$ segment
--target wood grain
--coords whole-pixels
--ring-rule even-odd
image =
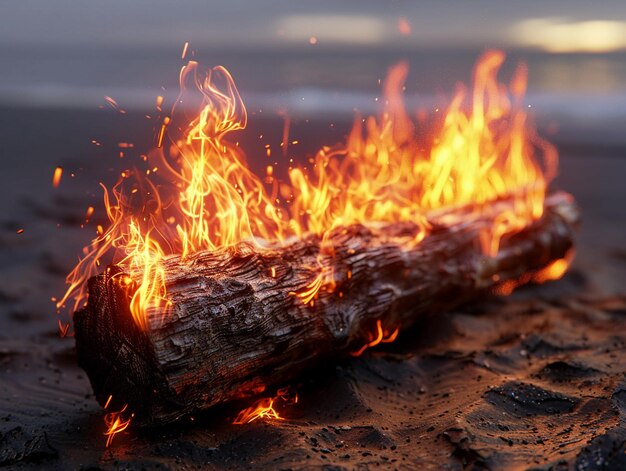
[[[421,314],[449,309],[510,281],[528,279],[527,275],[566,255],[572,249],[574,232],[579,214],[570,197],[559,192],[548,199],[543,217],[530,227],[503,240],[497,257],[486,257],[480,249],[479,235],[492,219],[475,217],[450,225],[436,225],[419,244],[408,244],[420,230],[416,224],[396,224],[372,228],[359,225],[336,229],[325,242],[314,235],[282,246],[255,247],[247,243],[219,251],[198,253],[184,260],[174,256],[164,260],[168,298],[173,304],[166,316],[155,310],[148,312],[149,329],[142,331],[135,325],[129,311],[127,293],[120,288],[120,267],[111,267],[89,282],[89,304],[75,315],[76,343],[79,363],[87,372],[99,402],[103,404],[112,394],[114,406],[128,403],[136,415],[136,424],[153,425],[168,423],[223,402],[258,394],[269,386],[288,381],[306,369],[358,349],[372,338],[378,321],[387,333],[413,325]],[[335,288],[320,290],[313,304],[305,305],[297,294],[305,292],[320,272],[320,264]]]

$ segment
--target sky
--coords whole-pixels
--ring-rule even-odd
[[[428,0],[424,1],[322,0],[301,2],[284,0],[265,1],[139,0],[76,1],[72,0],[1,0],[0,5],[0,45],[4,48],[31,46],[133,48],[163,48],[177,46],[187,40],[203,47],[226,48],[292,47],[305,45],[310,36],[317,36],[319,46],[338,46],[342,45],[376,47],[402,46],[416,48],[448,47],[521,46],[543,47],[523,38],[527,21],[540,20],[544,29],[556,25],[556,34],[576,38],[583,29],[575,27],[582,22],[600,22],[597,30],[590,29],[595,36],[616,35],[611,47],[626,48],[626,37],[622,37],[618,27],[626,22],[626,7],[621,0],[594,2],[576,0],[507,2],[482,0],[464,1]],[[411,35],[403,35],[397,27],[399,18],[405,18],[410,27]]]
[[[220,64],[230,69],[249,109],[308,116],[314,113],[353,113],[355,109],[368,113],[375,111],[374,100],[389,66],[403,59],[411,65],[406,98],[424,106],[453,90],[456,83],[470,81],[472,66],[485,48],[501,48],[509,54],[509,70],[521,59],[529,64],[529,101],[546,121],[567,122],[575,135],[580,124],[595,122],[603,137],[606,129],[622,140],[622,124],[626,122],[626,7],[623,0],[595,2],[577,0],[535,1],[359,0],[269,1],[145,0],[78,1],[74,0],[0,0],[0,107],[63,108],[97,109],[105,105],[104,96],[111,96],[128,109],[153,109],[156,96],[175,97],[183,45],[189,41],[189,56],[208,67]]]

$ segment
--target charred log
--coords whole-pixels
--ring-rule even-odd
[[[561,193],[548,197],[542,218],[519,232],[502,239],[497,256],[485,256],[479,244],[480,232],[493,222],[487,217],[460,218],[453,224],[435,224],[421,242],[413,243],[420,229],[416,224],[393,224],[374,228],[357,225],[337,229],[324,241],[313,235],[281,246],[261,248],[245,243],[224,250],[199,252],[182,260],[177,255],[165,259],[167,298],[172,302],[166,315],[153,309],[147,313],[149,329],[141,330],[130,315],[128,292],[120,283],[121,268],[113,266],[89,281],[89,304],[75,314],[75,338],[80,366],[86,370],[99,403],[104,404],[112,395],[114,404],[128,404],[140,425],[164,424],[223,402],[258,394],[269,386],[291,380],[305,369],[326,360],[361,349],[381,325],[386,335],[412,325],[421,314],[449,309],[507,283],[523,283],[552,262],[566,256],[573,246],[573,234],[580,214],[569,196]]]

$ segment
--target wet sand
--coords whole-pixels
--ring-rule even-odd
[[[230,469],[235,468],[430,469],[517,469],[538,468],[617,469],[626,467],[626,195],[626,151],[562,144],[561,175],[555,185],[574,193],[583,209],[584,222],[579,239],[577,258],[571,272],[558,282],[525,288],[507,298],[487,299],[449,313],[435,313],[422,319],[415,328],[401,333],[397,342],[367,351],[362,357],[323,365],[298,380],[299,403],[279,409],[284,421],[260,420],[247,425],[231,425],[232,420],[247,403],[229,404],[168,429],[144,431],[131,428],[115,437],[112,447],[105,449],[103,414],[92,395],[86,375],[76,366],[73,338],[60,338],[55,311],[50,298],[63,292],[63,278],[98,224],[105,223],[97,181],[112,182],[123,167],[116,155],[118,142],[150,142],[154,125],[133,112],[124,117],[106,112],[3,111],[0,139],[4,174],[0,192],[3,209],[0,221],[0,466],[19,469]],[[294,123],[293,136],[301,141],[300,155],[313,151],[320,135],[331,142],[347,131],[347,123],[326,121]],[[276,121],[251,117],[249,136],[266,135],[264,142],[249,137],[241,144],[263,156],[263,142],[278,146],[282,129]],[[64,166],[64,178],[56,191],[50,183],[55,165]],[[86,230],[79,228],[89,204],[97,208]],[[264,161],[252,162],[262,168]]]

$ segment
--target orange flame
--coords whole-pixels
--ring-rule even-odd
[[[533,275],[532,280],[535,283],[543,283],[548,281],[560,279],[564,275],[568,269],[571,263],[573,257],[568,257],[561,259],[557,260],[551,263],[546,267]]]
[[[376,323],[377,333],[373,336],[370,337],[370,341],[364,345],[358,350],[349,354],[356,357],[361,355],[367,348],[373,347],[381,343],[390,343],[394,341],[397,337],[399,333],[399,328],[397,328],[390,334],[385,332],[383,329],[381,320],[377,320]]]
[[[260,177],[249,170],[243,150],[229,139],[233,132],[246,128],[247,113],[229,71],[219,66],[201,74],[197,63],[191,60],[180,72],[181,93],[175,103],[198,104],[198,113],[191,116],[176,108],[163,122],[159,132],[157,148],[146,159],[150,169],[144,172],[124,170],[121,181],[111,190],[104,189],[104,203],[110,223],[85,250],[86,255],[68,277],[69,289],[57,304],[59,308],[71,300],[75,309],[85,304],[87,279],[97,273],[101,261],[119,263],[131,277],[124,282],[132,296],[131,311],[136,324],[145,330],[168,314],[168,302],[161,260],[174,253],[184,258],[196,252],[231,246],[245,240],[261,248],[266,242],[280,243],[312,232],[323,239],[313,277],[304,291],[292,294],[304,304],[312,305],[322,290],[332,293],[338,276],[330,268],[334,251],[328,234],[335,228],[349,224],[412,221],[422,229],[411,243],[416,245],[427,235],[438,209],[460,206],[491,217],[494,224],[481,233],[481,246],[486,256],[497,255],[502,237],[520,230],[542,216],[546,188],[556,172],[557,156],[553,147],[536,136],[529,124],[522,103],[526,80],[526,69],[520,66],[508,87],[497,81],[497,73],[505,57],[501,52],[488,52],[478,61],[471,92],[460,86],[441,121],[434,120],[428,130],[417,128],[405,110],[402,93],[409,67],[403,62],[391,68],[383,87],[385,102],[379,118],[357,119],[345,144],[323,147],[313,159],[310,171],[298,165],[290,169],[287,180],[280,180],[273,168]],[[507,211],[489,203],[505,196],[515,201]],[[165,137],[168,129],[176,129],[186,126],[181,138]],[[278,195],[289,194],[289,204],[278,204]],[[454,223],[454,213],[448,212],[444,223]]]
[[[259,399],[251,406],[241,411],[232,423],[236,425],[241,425],[253,422],[258,419],[286,420],[282,417],[281,417],[274,407],[275,403],[279,399],[286,404],[294,404],[298,402],[298,397],[297,393],[294,395],[289,387],[285,387],[278,390],[275,397],[268,397]]]
[[[104,417],[104,421],[107,428],[106,432],[104,434],[107,438],[106,445],[107,449],[111,444],[115,435],[127,429],[131,422],[133,416],[131,413],[130,417],[125,417],[125,412],[128,406],[126,404],[120,411],[107,413]],[[105,408],[109,405],[111,398],[110,396],[105,407]]]
[[[572,262],[574,257],[574,251],[572,248],[563,258],[553,261],[543,268],[537,271],[525,273],[516,280],[507,280],[501,283],[493,289],[494,294],[502,296],[508,296],[518,287],[530,283],[541,284],[550,281],[560,279],[566,273]]]
[[[58,324],[61,338],[68,336],[70,325],[70,323],[62,323],[60,319],[58,319]]]
[[[284,420],[274,408],[274,402],[276,398],[262,398],[255,402],[252,406],[241,411],[233,422],[233,424],[239,425],[249,423],[261,418],[280,420]]]

